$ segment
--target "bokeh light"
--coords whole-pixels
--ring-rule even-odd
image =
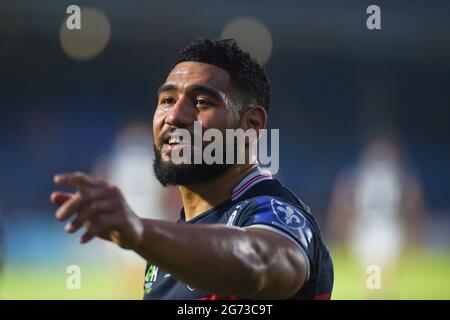
[[[222,32],[221,38],[234,38],[242,48],[252,54],[259,63],[264,64],[270,59],[272,51],[272,37],[270,32],[266,26],[259,20],[251,17],[239,17],[227,23]]]
[[[106,15],[96,8],[87,7],[81,9],[81,29],[77,29],[69,30],[66,25],[66,17],[60,26],[60,41],[63,51],[70,57],[75,60],[82,61],[88,60],[97,57],[106,47],[110,39],[111,29],[109,21]]]

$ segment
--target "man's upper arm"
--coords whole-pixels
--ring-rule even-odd
[[[245,228],[246,231],[255,235],[255,238],[264,239],[265,252],[261,254],[264,255],[264,260],[268,262],[263,282],[264,286],[255,298],[272,298],[281,299],[288,298],[297,292],[307,280],[309,269],[309,264],[308,259],[302,248],[288,237],[279,232],[275,229],[267,228],[261,225],[253,225]]]
[[[271,243],[271,248],[272,252],[277,258],[274,269],[278,268],[278,275],[272,275],[279,280],[290,281],[286,285],[292,284],[298,288],[292,294],[296,292],[309,278],[311,272],[313,257],[310,257],[311,250],[308,250],[311,243],[314,230],[311,224],[297,207],[285,202],[269,197],[259,197],[251,200],[240,215],[236,222],[238,226],[243,227],[249,232],[253,232],[267,236],[267,240]]]

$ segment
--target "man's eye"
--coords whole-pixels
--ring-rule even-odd
[[[196,101],[196,105],[199,106],[210,106],[213,104],[210,101],[203,98],[197,98]]]
[[[173,104],[175,103],[175,99],[171,97],[166,97],[161,100],[161,104]]]

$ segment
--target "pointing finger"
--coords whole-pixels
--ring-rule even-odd
[[[91,219],[95,215],[96,217],[98,213],[112,211],[115,205],[115,202],[108,199],[97,200],[92,202],[79,211],[77,217],[71,222],[66,225],[65,230],[70,233],[76,232],[86,221],[86,220]]]
[[[55,213],[57,219],[63,221],[70,217],[73,213],[81,209],[84,202],[84,199],[78,191],[70,200],[68,200],[62,204],[56,212],[56,215]]]
[[[63,192],[59,191],[56,191],[51,193],[50,198],[51,202],[56,205],[60,206],[61,205],[66,201],[72,198],[75,195],[72,193]]]
[[[93,178],[86,174],[82,172],[77,172],[73,173],[67,173],[59,174],[55,175],[53,180],[56,185],[64,186],[73,187],[80,189],[84,187],[91,186],[95,185],[95,181]]]

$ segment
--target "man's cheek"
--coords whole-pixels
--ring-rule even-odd
[[[153,120],[153,141],[156,146],[159,146],[158,138],[159,136],[164,122],[159,119],[156,119],[156,116]]]
[[[156,125],[160,125],[165,122],[164,121],[167,114],[166,110],[165,110],[161,108],[157,108],[155,111],[153,118],[153,122],[154,126]]]

